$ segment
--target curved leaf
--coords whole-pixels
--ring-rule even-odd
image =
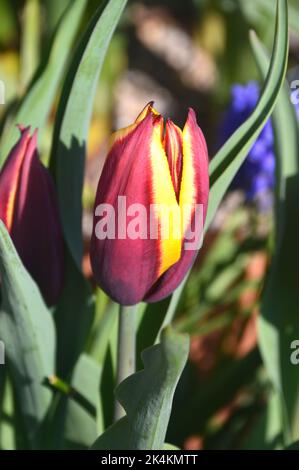
[[[231,137],[212,160],[210,164],[210,178],[211,188],[206,225],[206,230],[209,225],[225,193],[248,153],[274,108],[276,102],[285,77],[288,57],[288,19],[287,0],[277,0],[277,9],[275,39],[272,56],[267,76],[259,102],[251,115],[245,122]]]
[[[287,0],[277,0],[277,7],[276,26],[273,50],[269,69],[259,101],[254,111],[244,124],[233,134],[212,160],[210,164],[210,181],[211,187],[210,191],[208,211],[205,226],[205,232],[208,229],[219,206],[224,195],[247,155],[249,150],[271,114],[276,102],[285,77],[288,57],[288,19]],[[170,323],[175,313],[178,302],[188,277],[188,273],[186,278],[173,294],[168,313],[166,315],[166,322]]]
[[[109,0],[101,3],[79,45],[74,60],[69,69],[63,89],[56,122],[50,165],[55,176],[59,201],[60,214],[67,246],[67,268],[65,289],[55,313],[58,343],[58,373],[64,378],[68,377],[84,346],[93,321],[94,305],[91,288],[81,272],[81,264],[83,247],[82,242],[82,193],[86,140],[90,122],[93,102],[100,72],[107,49],[113,33],[127,0]],[[73,335],[67,334],[71,328]]]
[[[51,165],[55,170],[61,217],[66,241],[70,251],[79,268],[81,268],[82,250],[82,194],[83,178],[86,143],[94,99],[99,76],[110,41],[127,0],[110,0],[104,10],[101,5],[96,12],[88,30],[79,47],[75,61],[70,70],[64,87],[59,109],[59,114],[55,131],[51,159]]]
[[[163,449],[168,424],[170,416],[174,392],[179,379],[187,360],[189,348],[189,341],[188,336],[174,333],[170,328],[162,332],[161,343],[145,350],[142,355],[144,366],[143,370],[132,375],[122,382],[116,390],[116,396],[126,411],[126,416],[110,427],[100,436],[93,446],[93,450],[105,449],[112,450],[116,449],[137,450],[154,450]]]
[[[0,220],[0,270],[2,281],[2,291],[3,295],[0,314],[0,326],[1,338],[4,342],[6,347],[6,353],[9,363],[27,433],[28,439],[32,447],[36,447],[38,442],[40,428],[50,405],[51,393],[43,384],[44,379],[49,375],[54,373],[55,351],[55,333],[52,318],[42,299],[40,292],[20,261],[12,242],[3,223]]]
[[[292,340],[299,338],[299,324],[298,309],[299,301],[298,278],[299,254],[298,242],[299,236],[299,228],[297,222],[299,215],[299,136],[298,125],[294,107],[291,102],[288,84],[286,83],[281,93],[273,114],[272,120],[275,138],[275,149],[277,173],[275,250],[262,298],[261,313],[259,320],[259,342],[265,364],[275,387],[282,398],[282,408],[285,412],[285,436],[287,440],[290,434],[290,441],[299,439],[299,379],[296,367],[290,362]],[[263,76],[265,73],[265,65],[269,60],[265,51],[257,39],[253,37],[253,44],[256,57]]]

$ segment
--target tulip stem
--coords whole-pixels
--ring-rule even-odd
[[[120,305],[119,314],[118,339],[117,364],[117,385],[119,385],[122,381],[135,372],[136,364],[136,315],[137,305],[131,306],[124,306]],[[115,409],[115,422],[126,414],[121,405],[116,400]]]

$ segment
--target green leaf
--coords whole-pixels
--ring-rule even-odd
[[[85,354],[82,354],[75,368],[72,380],[72,386],[85,400],[85,404],[79,401],[70,397],[67,402],[65,426],[65,438],[71,448],[89,448],[100,433],[103,432],[103,420],[99,392],[102,369],[93,359]]]
[[[112,349],[116,356],[117,347],[118,317],[119,305],[110,301],[103,307],[102,303],[103,297],[103,292],[97,289],[97,307],[96,320],[91,334],[89,340],[89,344],[87,349],[88,353],[97,363],[101,370],[101,405],[104,415],[104,428],[112,423],[114,411],[113,406],[114,404],[111,398],[114,394],[115,382],[115,365],[110,362]]]
[[[297,222],[299,215],[298,203],[299,199],[299,137],[298,126],[294,107],[291,102],[289,90],[286,82],[280,96],[272,118],[275,137],[275,149],[277,173],[276,218],[275,250],[262,299],[261,314],[259,322],[259,343],[268,372],[277,391],[281,394],[286,417],[285,428],[285,439],[298,440],[299,436],[299,379],[297,369],[290,361],[292,340],[299,338],[299,324],[298,309],[299,301],[298,278],[299,254],[298,242],[299,236],[299,228]],[[253,43],[258,63],[263,74],[268,60],[267,55],[255,37]]]
[[[66,253],[66,263],[65,286],[54,313],[57,335],[57,371],[58,375],[65,379],[69,379],[71,373],[82,351],[85,347],[90,330],[93,323],[94,315],[94,301],[91,288],[69,253]]]
[[[55,335],[52,318],[42,299],[41,295],[36,285],[23,266],[18,256],[11,240],[3,223],[0,220],[0,270],[2,281],[2,291],[3,295],[0,316],[0,324],[1,338],[5,344],[7,357],[10,367],[29,441],[32,447],[36,448],[42,423],[48,410],[51,400],[51,393],[43,384],[44,379],[54,372]]]
[[[93,445],[92,449],[97,450],[101,449],[152,450],[163,449],[164,445],[166,432],[170,416],[174,392],[187,360],[189,348],[189,340],[187,336],[175,333],[170,329],[165,329],[162,335],[161,343],[145,350],[142,355],[144,364],[144,370],[133,374],[121,383],[116,391],[116,396],[126,411],[126,416],[106,430]]]
[[[210,224],[221,201],[225,193],[248,153],[274,108],[276,102],[285,77],[288,57],[288,23],[287,0],[277,0],[277,12],[275,38],[272,56],[267,76],[259,102],[250,117],[239,128],[224,145],[210,163],[210,178],[211,190],[209,200],[209,205],[206,223],[206,229]]]
[[[67,246],[67,262],[66,285],[55,314],[57,328],[58,348],[58,374],[67,379],[84,346],[94,318],[94,304],[90,285],[84,278],[81,271],[82,247],[82,193],[86,140],[90,122],[93,102],[100,72],[107,49],[113,33],[127,0],[111,0],[108,3],[103,1],[97,10],[80,43],[74,59],[68,71],[60,102],[54,135],[52,152],[50,165],[55,175],[62,223]],[[72,328],[72,335],[67,334]],[[108,5],[103,11],[104,4]]]
[[[249,435],[246,439],[242,446],[242,449],[251,450],[277,450],[282,448],[283,437],[282,432],[282,425],[280,399],[279,395],[272,389],[267,399],[267,403],[263,412],[253,427]]]
[[[1,142],[0,165],[0,169],[3,164],[10,150],[18,139],[19,133],[16,128],[16,124],[20,124],[29,125],[43,129],[45,123],[53,105],[53,102],[63,74],[67,60],[68,60],[72,44],[80,22],[87,0],[74,0],[69,2],[69,6],[58,26],[52,45],[50,52],[46,61],[37,72],[32,85],[25,95],[24,98],[7,130],[3,134]]]
[[[146,305],[146,308],[142,308],[143,306],[141,304],[141,312],[139,313],[140,317],[137,333],[136,343],[137,359],[137,369],[141,368],[142,364],[140,355],[142,351],[156,342],[158,342],[157,333],[158,331],[162,331],[162,327],[165,315],[165,312],[168,308],[170,299],[168,298],[161,301],[151,304]]]
[[[269,69],[259,101],[254,111],[244,124],[240,126],[237,130],[219,151],[210,163],[210,187],[209,203],[207,217],[205,224],[205,232],[207,231],[220,204],[228,188],[247,155],[249,150],[259,134],[274,108],[276,102],[285,77],[288,57],[288,23],[287,0],[277,0],[277,7],[276,26],[273,50]],[[188,274],[185,279],[173,294],[169,309],[166,315],[167,323],[170,323],[174,315],[182,292],[188,277]]]
[[[111,335],[114,330],[114,326],[117,322],[118,316],[119,305],[111,301],[105,308],[102,313],[100,318],[98,318],[93,330],[91,339],[90,344],[88,350],[89,354],[95,359],[98,364],[102,367],[104,366],[105,359]]]
[[[250,2],[247,0],[238,0],[241,8],[244,13],[252,23],[261,22],[261,26],[270,20],[274,19],[273,0],[251,0]],[[298,33],[299,33],[299,6],[297,0],[288,0],[289,10],[289,24],[292,29]]]
[[[72,255],[78,266],[81,267],[82,251],[82,188],[87,136],[92,112],[93,103],[100,73],[107,50],[112,36],[127,0],[110,0],[104,10],[101,5],[97,10],[85,35],[81,42],[74,62],[69,71],[63,91],[56,123],[51,160],[51,165],[55,172],[62,223],[67,244]]]
[[[48,418],[47,422],[48,426],[48,435],[50,439],[48,446],[53,449],[70,449],[74,450],[83,449],[88,449],[94,441],[97,435],[104,430],[102,406],[99,392],[102,373],[102,367],[98,365],[95,360],[83,352],[74,367],[70,383],[63,380],[58,376],[54,375],[47,378],[47,383],[48,387],[56,392]]]
[[[47,32],[49,31],[51,32],[56,26],[66,8],[69,3],[70,0],[43,0],[44,5],[45,13],[47,16]]]

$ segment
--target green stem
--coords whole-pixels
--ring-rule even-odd
[[[137,305],[132,306],[120,306],[119,313],[118,341],[117,362],[117,385],[119,385],[122,381],[135,372],[136,362],[136,315]],[[116,400],[115,411],[115,422],[126,414],[121,405]]]

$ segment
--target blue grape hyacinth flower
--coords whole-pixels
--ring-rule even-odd
[[[272,204],[273,189],[275,184],[275,165],[274,138],[271,120],[269,119],[248,154],[246,159],[232,182],[231,189],[240,189],[244,191],[246,200],[248,203],[256,202],[260,210],[268,210]],[[252,81],[244,85],[237,84],[231,87],[231,103],[225,115],[220,131],[220,140],[223,144],[250,115],[254,109],[258,101],[260,94],[260,88],[258,83]],[[299,120],[299,104],[295,106],[298,122]]]

